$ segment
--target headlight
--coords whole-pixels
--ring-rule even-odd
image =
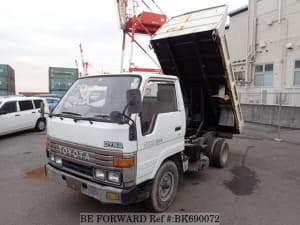
[[[103,170],[99,169],[95,168],[97,169],[94,169],[94,174],[95,178],[102,180],[105,180],[105,172]]]
[[[120,184],[120,173],[116,172],[108,172],[108,181],[118,184]]]
[[[55,156],[54,155],[50,153],[50,160],[54,162],[55,160]]]
[[[49,155],[50,161],[54,162],[60,166],[62,165],[62,159],[60,157],[53,155],[55,154],[50,153]]]
[[[55,159],[55,163],[58,163],[56,164],[62,165],[62,159],[56,156]]]
[[[106,171],[98,168],[94,168],[94,178],[102,181],[105,182],[117,184],[119,185],[121,182],[121,173],[119,172]]]

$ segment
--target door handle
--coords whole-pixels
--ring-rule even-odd
[[[34,110],[32,113],[36,113]]]
[[[175,132],[181,130],[181,126],[177,126],[176,128],[175,126]]]
[[[16,117],[20,116],[20,114],[15,114],[15,118]]]

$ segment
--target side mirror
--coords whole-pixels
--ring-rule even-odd
[[[40,114],[43,119],[45,112],[45,106],[43,100],[40,105]]]
[[[138,113],[142,112],[142,105],[141,94],[139,89],[131,89],[127,91],[127,96],[128,112],[129,114]]]
[[[3,115],[8,113],[4,110],[0,110],[0,115]]]

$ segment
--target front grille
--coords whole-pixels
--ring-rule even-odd
[[[83,145],[68,142],[55,139],[49,138],[50,142],[50,151],[60,156],[64,159],[77,163],[82,164],[88,167],[98,167],[106,169],[114,169],[113,162],[113,157],[122,157],[122,151],[118,150],[109,150]]]
[[[135,184],[136,167],[126,168],[122,168],[114,167],[113,163],[113,159],[116,157],[122,158],[124,153],[120,150],[114,150],[106,149],[73,143],[61,140],[54,138],[48,137],[50,142],[49,153],[54,154],[62,159],[62,169],[65,169],[65,171],[76,174],[77,176],[81,176],[85,179],[105,185],[108,184],[100,181],[101,180],[94,179],[93,168],[98,168],[107,171],[115,171],[119,172],[123,174],[123,182],[125,186],[131,186]],[[110,186],[114,186],[119,187],[119,185],[109,184]]]
[[[72,170],[89,176],[93,176],[93,168],[91,167],[86,166],[77,164],[78,163],[69,162],[71,161],[62,160],[62,166],[64,167]]]

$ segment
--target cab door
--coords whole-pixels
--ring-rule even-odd
[[[145,86],[143,93],[143,106],[142,113],[138,116],[137,121],[138,148],[137,157],[137,183],[140,183],[146,180],[153,178],[162,161],[166,158],[179,152],[184,149],[185,119],[185,113],[179,83],[177,80],[156,80],[149,80]]]
[[[16,101],[10,101],[3,104],[0,110],[0,135],[2,135],[17,131],[19,130],[19,127],[21,122],[20,113],[18,112],[17,103]]]
[[[22,119],[22,123],[21,123],[23,128],[25,129],[34,128],[37,120],[35,115],[38,113],[37,110],[34,109],[32,100],[23,100],[18,102],[19,103],[20,113]]]
[[[45,112],[48,112],[47,108],[48,109],[47,104],[45,104],[46,100],[44,103],[43,100],[41,99],[35,99],[33,100],[34,106],[34,111],[33,109],[32,113],[34,116],[34,121],[36,122],[40,117],[40,113],[41,103],[43,102],[45,107],[46,111],[45,109]]]

